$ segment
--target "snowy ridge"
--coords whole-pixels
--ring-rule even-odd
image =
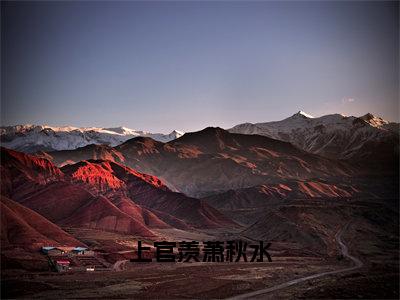
[[[303,111],[300,111],[296,114],[295,115],[303,116],[307,118],[314,118],[314,117],[308,114]]]
[[[91,144],[103,144],[111,146],[119,145],[129,139],[140,136],[150,137],[158,141],[167,142],[182,136],[185,133],[175,130],[169,134],[153,133],[135,130],[124,127],[109,128],[89,127],[79,127],[67,126],[59,127],[44,125],[34,125],[29,124],[23,125],[0,127],[0,133],[1,143],[4,147],[21,151],[28,152],[60,150],[71,150]]]
[[[398,139],[399,131],[399,123],[390,123],[383,119],[369,114],[359,117],[349,116],[345,116],[341,114],[333,114],[315,118],[310,115],[300,111],[299,112],[283,120],[279,121],[253,124],[249,123],[240,124],[228,130],[233,133],[250,134],[257,134],[280,140],[287,141],[308,152],[314,153],[333,158],[347,159],[357,155],[358,151],[364,147],[368,142],[380,142],[390,139]]]

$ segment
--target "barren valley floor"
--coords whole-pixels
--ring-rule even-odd
[[[354,257],[362,261],[364,265],[359,265],[346,257],[340,260],[338,254],[327,257],[319,255],[280,255],[278,251],[271,250],[274,254],[273,262],[253,263],[248,262],[232,263],[139,263],[123,262],[121,269],[103,272],[83,273],[30,272],[14,270],[3,271],[2,298],[22,298],[45,299],[63,298],[75,299],[79,298],[92,299],[104,298],[111,299],[158,299],[221,299],[246,295],[255,291],[262,291],[290,281],[321,273],[332,272],[336,273],[298,283],[266,293],[262,292],[254,294],[250,298],[261,299],[357,298],[379,298],[398,299],[398,255],[390,240],[386,237],[380,236],[381,243],[370,246],[373,239],[367,240],[362,233],[357,237],[357,232],[363,231],[354,224],[349,225],[343,224],[340,238]],[[94,238],[99,232],[84,230],[76,230],[74,235],[86,241]],[[106,240],[110,239],[121,240],[124,236],[108,233],[100,237]],[[192,238],[208,237],[200,233],[191,233]],[[188,236],[175,235],[176,239]],[[129,258],[129,253],[121,252]]]

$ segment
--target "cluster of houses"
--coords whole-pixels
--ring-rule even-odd
[[[42,247],[42,252],[47,255],[62,255],[66,254],[83,255],[94,255],[93,251],[83,247],[62,247],[44,246],[46,247]]]
[[[42,253],[48,255],[50,262],[58,272],[63,272],[71,270],[71,261],[78,262],[81,260],[76,257],[82,256],[87,257],[82,261],[89,262],[89,265],[85,264],[79,268],[88,271],[94,271],[95,269],[94,265],[97,261],[94,256],[94,251],[88,249],[83,247],[60,247],[46,246],[41,249]],[[93,265],[90,264],[91,261],[93,261]]]

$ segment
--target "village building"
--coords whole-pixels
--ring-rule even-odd
[[[87,255],[91,256],[94,255],[94,251],[87,249],[89,248],[79,247],[74,247],[76,248],[72,249],[72,253],[76,255]]]
[[[56,248],[61,250],[64,253],[62,254],[67,254],[72,252],[72,250],[76,247],[68,246],[58,246],[60,247],[56,247]]]
[[[64,254],[63,250],[60,249],[55,247],[42,247],[42,249],[41,249],[44,254],[51,256],[56,256]]]
[[[41,250],[44,254],[52,256],[73,254],[74,255],[95,255],[93,250],[84,247],[58,246],[46,246],[41,248]]]
[[[55,246],[46,246],[41,248],[41,252],[47,255],[50,263],[54,269],[60,272],[65,272],[70,270],[79,271],[85,271],[92,272],[96,270],[104,270],[108,268],[107,264],[97,257],[94,251],[89,249],[85,247]]]
[[[69,265],[70,267],[70,262],[71,261],[67,260],[62,259],[64,260],[59,259],[61,260],[56,260],[55,262],[55,266],[58,272],[64,272],[69,270],[70,269]]]

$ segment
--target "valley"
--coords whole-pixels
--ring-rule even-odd
[[[371,244],[370,233],[361,228],[359,224],[351,222],[347,227],[345,223],[339,225],[335,235],[328,237],[335,241],[333,253],[329,256],[315,252],[304,251],[290,242],[272,243],[271,250],[272,262],[256,263],[155,263],[124,263],[121,269],[109,272],[61,274],[27,271],[21,281],[19,272],[11,270],[6,271],[6,279],[3,283],[12,297],[46,298],[59,297],[71,299],[80,297],[91,298],[103,297],[112,298],[141,298],[150,299],[158,297],[166,299],[207,297],[224,299],[230,296],[234,299],[257,298],[283,298],[290,294],[298,298],[302,298],[315,292],[324,294],[326,298],[337,297],[365,297],[371,292],[370,285],[380,288],[385,287],[385,292],[388,297],[394,298],[398,295],[395,277],[398,258],[395,241],[389,242],[391,233],[382,232],[378,234],[379,238]],[[106,245],[105,240],[134,243],[135,237],[78,229],[67,230],[87,244],[96,243]],[[121,254],[112,258],[117,262],[127,260],[135,254],[119,250]],[[188,235],[181,233],[177,238],[206,239],[211,237],[202,234]],[[334,286],[343,286],[349,279],[352,283],[352,289],[335,289]],[[347,247],[351,257],[340,258],[340,253],[346,253]],[[214,237],[222,239],[223,234],[214,232]],[[108,248],[109,252],[117,249]],[[355,257],[356,264],[351,260]]]
[[[157,141],[148,137],[135,137],[118,145],[90,145],[67,150],[27,153],[1,147],[1,178],[2,232],[1,236],[2,296],[14,298],[97,298],[101,295],[108,298],[230,298],[287,298],[289,294],[298,299],[323,294],[325,298],[337,297],[361,298],[372,293],[370,287],[385,288],[384,296],[398,297],[398,277],[399,209],[398,172],[393,168],[394,156],[385,156],[386,163],[377,168],[369,164],[370,155],[354,160],[344,160],[308,152],[287,142],[260,135],[232,133],[220,128],[209,127],[166,142]],[[161,241],[177,242],[197,240],[201,246],[207,241],[225,243],[239,240],[246,244],[272,243],[268,250],[273,262],[221,262],[157,263],[153,243]],[[138,240],[151,249],[145,256],[154,260],[149,263],[131,262],[138,254]],[[89,254],[80,257],[63,251],[76,247],[87,249]],[[355,288],[336,289],[344,280],[353,281]],[[43,255],[43,247],[53,249],[59,256]],[[177,247],[173,253],[178,256]]]

